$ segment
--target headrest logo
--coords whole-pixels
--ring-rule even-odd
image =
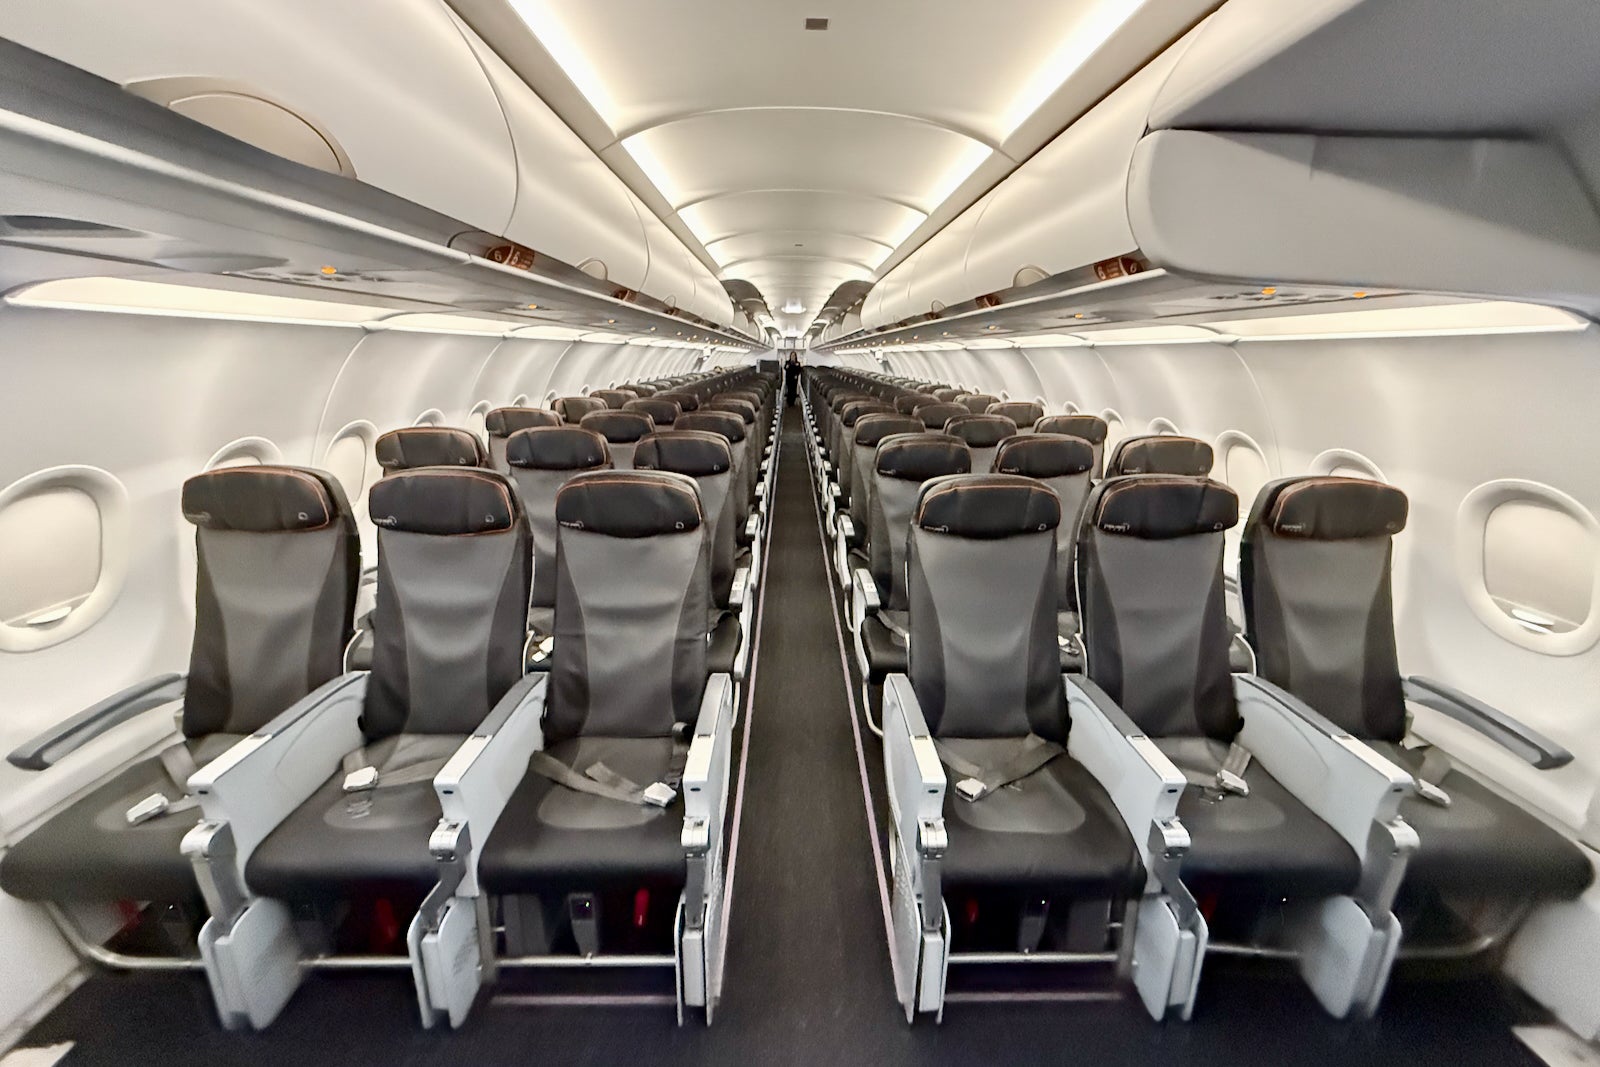
[[[374,516],[372,521],[375,525],[387,527],[398,527],[399,523],[397,518],[393,516]]]
[[[1295,523],[1291,524],[1282,524],[1280,528],[1283,532],[1290,533],[1303,533],[1307,527],[1302,523]]]
[[[1120,533],[1125,533],[1131,531],[1131,524],[1125,523],[1107,524],[1102,528],[1109,532]]]
[[[309,513],[302,511],[297,513],[298,521],[309,521]]]

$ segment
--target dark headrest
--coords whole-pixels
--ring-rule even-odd
[[[1063,414],[1045,416],[1035,421],[1034,432],[1043,433],[1062,434],[1077,437],[1096,445],[1103,444],[1107,438],[1108,426],[1105,420],[1097,416],[1084,414]]]
[[[932,394],[935,398],[942,402],[953,402],[965,392],[961,388],[947,387],[934,390]]]
[[[1285,480],[1266,487],[1271,497],[1263,501],[1261,525],[1276,536],[1320,540],[1343,540],[1392,536],[1405,528],[1408,516],[1408,499],[1402,491],[1390,484],[1362,479],[1331,476],[1311,476]]]
[[[559,490],[556,500],[556,518],[559,526],[623,538],[636,538],[694,530],[700,527],[702,520],[699,496],[692,479],[670,471],[599,471],[575,476]]]
[[[705,409],[681,416],[674,425],[674,429],[700,431],[718,434],[732,444],[746,440],[745,422],[741,415],[733,412],[714,409]]]
[[[508,439],[506,456],[509,466],[548,470],[586,470],[610,465],[609,452],[604,436],[594,430],[578,426],[538,427],[517,432]]]
[[[944,432],[959,437],[971,447],[991,447],[1018,433],[1018,427],[1011,419],[1000,416],[985,414],[967,414],[952,417],[945,423]]]
[[[522,429],[544,426],[560,426],[563,421],[561,416],[552,410],[526,407],[503,407],[490,410],[485,416],[486,431],[492,436],[505,438]]]
[[[1007,401],[990,404],[985,411],[986,414],[1003,416],[1010,419],[1020,427],[1032,427],[1037,420],[1043,417],[1044,410],[1041,404],[1030,401]]]
[[[493,470],[434,467],[399,471],[375,482],[369,494],[369,511],[373,522],[382,529],[434,535],[471,535],[510,530],[523,521],[521,507],[514,488],[507,477]]]
[[[1225,485],[1208,479],[1153,474],[1113,477],[1101,482],[1091,493],[1085,509],[1088,522],[1104,533],[1155,540],[1226,531],[1238,521],[1237,495]]]
[[[936,433],[905,433],[885,438],[877,446],[874,470],[881,476],[899,479],[920,481],[945,475],[970,473],[971,455],[966,444],[957,437]]]
[[[990,394],[976,393],[963,393],[956,398],[956,402],[966,406],[972,413],[982,413],[992,404],[999,402],[999,397]]]
[[[1094,458],[1092,445],[1084,439],[1060,434],[1036,434],[1018,435],[1003,441],[996,452],[993,465],[996,472],[1038,478],[1062,477],[1086,472],[1092,470]]]
[[[896,411],[903,414],[910,414],[918,404],[924,404],[930,402],[939,402],[925,393],[913,392],[900,395],[894,399],[893,404]]]
[[[580,420],[581,428],[599,433],[610,443],[632,443],[655,431],[654,422],[648,415],[637,411],[608,410],[589,413]]]
[[[908,415],[885,414],[862,415],[855,424],[855,442],[857,446],[875,447],[885,438],[892,435],[910,433],[921,433],[925,429],[920,420]]]
[[[756,421],[757,407],[749,401],[733,397],[719,395],[702,406],[702,412],[706,410],[723,411],[739,415],[746,425],[751,425]]]
[[[375,455],[381,467],[386,471],[427,466],[487,466],[487,456],[479,437],[468,431],[449,427],[415,426],[390,431],[379,437],[375,445]]]
[[[700,399],[694,392],[687,390],[675,390],[657,394],[656,400],[671,400],[677,402],[682,412],[687,413],[695,411],[700,407]]]
[[[1106,464],[1108,476],[1140,474],[1163,474],[1205,478],[1212,470],[1214,459],[1211,445],[1198,439],[1174,435],[1140,435],[1126,438],[1119,442]]]
[[[1060,500],[1055,492],[1031,478],[999,474],[970,474],[934,478],[924,484],[914,516],[914,523],[924,530],[972,538],[994,539],[1055,529],[1061,520]]]
[[[847,404],[838,412],[843,426],[854,426],[861,417],[872,414],[894,414],[892,406],[883,403],[874,399],[861,399]]]
[[[846,405],[857,401],[870,400],[871,398],[856,389],[840,389],[829,397],[829,405],[835,413],[840,412]]]
[[[218,468],[189,478],[182,487],[181,508],[185,518],[199,528],[214,530],[257,532],[305,531],[325,528],[350,511],[340,484],[328,472],[274,464]]]
[[[620,409],[628,400],[637,398],[638,394],[630,390],[610,389],[594,390],[588,395],[592,398],[602,400],[609,409]]]
[[[659,395],[630,401],[625,404],[623,410],[634,411],[650,416],[658,427],[671,425],[682,412],[681,406],[676,402]]]
[[[936,403],[921,405],[914,410],[913,415],[921,420],[928,430],[941,430],[951,418],[968,416],[972,413],[964,405],[956,403]]]
[[[645,383],[631,383],[627,386],[641,398],[648,398],[654,395],[657,390],[655,387]]]
[[[731,470],[732,460],[729,442],[717,433],[675,428],[669,431],[655,433],[640,441],[635,451],[634,466],[635,470],[665,470],[696,477],[726,473]]]
[[[552,409],[568,423],[575,424],[585,415],[595,411],[606,410],[609,406],[603,399],[586,396],[557,397],[552,403]]]

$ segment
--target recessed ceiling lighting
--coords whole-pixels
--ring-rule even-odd
[[[825,17],[809,17],[805,19],[805,29],[809,31],[826,31],[829,27],[829,19]]]

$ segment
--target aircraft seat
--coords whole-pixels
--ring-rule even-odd
[[[613,467],[620,470],[631,469],[633,465],[633,456],[638,441],[656,431],[653,421],[648,415],[635,411],[608,410],[593,412],[580,419],[581,428],[600,434],[606,441]]]
[[[1104,469],[1104,447],[1108,437],[1109,427],[1105,420],[1097,416],[1084,414],[1044,415],[1033,423],[1034,433],[1050,433],[1078,437],[1089,442],[1094,451],[1095,462],[1091,475],[1091,481],[1099,481]]]
[[[623,411],[633,411],[649,416],[653,421],[657,429],[669,428],[682,412],[682,408],[676,401],[664,398],[658,393],[657,395],[627,402],[623,407]]]
[[[1033,401],[1002,401],[990,404],[984,413],[1009,418],[1017,425],[1019,433],[1032,433],[1036,422],[1045,415],[1043,405]]]
[[[1184,436],[1151,434],[1130,436],[1119,441],[1106,462],[1106,478],[1124,475],[1154,474],[1206,478],[1212,471],[1214,460],[1212,445],[1204,441]]]
[[[951,417],[944,425],[943,432],[960,438],[967,444],[971,454],[971,468],[974,473],[990,473],[997,448],[1007,439],[1016,436],[1018,432],[1017,424],[1004,416],[981,414],[965,414]]]
[[[987,411],[990,405],[1000,402],[1000,398],[991,394],[963,392],[955,398],[954,402],[965,406],[970,414],[981,414]]]
[[[526,407],[504,407],[493,409],[486,413],[485,422],[493,468],[503,473],[510,473],[505,458],[505,442],[514,433],[523,429],[546,426],[558,426],[563,424],[562,416],[552,410]]]
[[[374,446],[376,459],[385,473],[428,466],[450,466],[489,467],[491,458],[477,435],[463,429],[429,426],[412,426],[389,431],[378,438]]]

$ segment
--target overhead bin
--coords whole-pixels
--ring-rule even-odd
[[[831,344],[912,342],[936,319],[939,336],[971,338],[993,330],[1046,333],[1101,324],[1237,314],[1279,314],[1371,297],[1419,293],[1543,303],[1600,318],[1600,219],[1594,208],[1600,172],[1600,138],[1579,136],[1600,112],[1600,77],[1578,41],[1600,38],[1600,6],[1564,4],[1565,19],[1533,19],[1496,0],[1444,4],[1409,0],[1319,0],[1287,10],[1279,0],[1234,0],[1134,75],[882,279],[864,304],[861,330],[839,336]],[[1470,97],[1483,73],[1495,85],[1516,82],[1476,118],[1440,85],[1457,85]],[[1419,20],[1438,32],[1413,33]]]
[[[454,229],[501,237],[624,289],[639,292],[726,327],[732,322],[731,304],[712,275],[505,63],[439,0],[389,0],[378,20],[366,6],[306,0],[158,0],[132,5],[106,5],[90,0],[17,0],[0,6],[0,35],[102,77],[142,97],[283,157],[370,185],[460,222]]]

